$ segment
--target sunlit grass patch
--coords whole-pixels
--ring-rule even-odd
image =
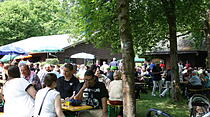
[[[149,94],[141,94],[141,98],[136,100],[136,109],[137,117],[146,117],[146,113],[148,112],[148,109],[153,108],[158,109],[165,112],[169,114],[173,117],[188,117],[189,115],[189,111],[187,101],[188,103],[187,99],[183,99],[183,100],[178,102],[174,102],[171,98],[172,97],[167,96],[163,98],[161,98],[157,96],[155,97],[151,96],[151,93],[147,93]]]

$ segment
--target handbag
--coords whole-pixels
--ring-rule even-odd
[[[41,112],[44,101],[49,91],[53,89],[49,89],[46,93],[41,104],[40,109],[38,113],[38,116],[36,117],[39,117]]]

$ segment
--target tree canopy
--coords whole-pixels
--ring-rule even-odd
[[[6,44],[23,39],[34,36],[48,35],[68,33],[72,36],[79,37],[84,37],[99,47],[110,47],[117,51],[120,50],[119,30],[118,23],[118,12],[116,2],[115,0],[7,0],[9,1],[0,2],[0,35],[1,41],[0,45]],[[133,36],[134,45],[135,51],[141,53],[152,48],[160,40],[168,39],[168,26],[164,12],[163,6],[160,0],[130,0],[129,7],[131,32]],[[207,0],[176,0],[177,32],[181,32],[181,34],[188,34],[190,39],[195,41],[195,48],[198,48],[203,41],[204,37],[204,21],[206,16],[207,6]]]
[[[66,7],[62,7],[62,4],[57,0],[32,0],[28,1],[24,0],[10,0],[8,1],[0,2],[0,36],[1,40],[0,45],[2,45],[17,41],[31,37],[36,36],[51,35],[56,34],[71,33],[74,28],[75,30],[74,23],[75,22],[71,22],[71,18],[73,14],[69,15],[67,12]]]
[[[169,32],[168,31],[168,25],[166,20],[166,16],[164,14],[164,9],[161,0],[131,0],[130,3],[130,23],[133,37],[134,45],[135,50],[139,52],[139,51],[144,52],[150,49],[161,40],[168,39]],[[80,25],[84,28],[81,28],[87,38],[92,42],[99,46],[104,46],[111,45],[114,49],[118,49],[120,47],[118,27],[117,14],[118,13],[116,5],[116,1],[112,0],[78,0],[80,17],[80,22],[84,25]],[[198,43],[195,43],[195,47],[200,47],[201,42],[204,38],[204,21],[206,16],[207,4],[207,0],[176,0],[176,14],[177,18],[176,22],[177,26],[177,32],[179,32],[183,35],[190,35],[188,39],[192,39]]]

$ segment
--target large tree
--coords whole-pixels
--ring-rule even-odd
[[[207,16],[205,21],[206,27],[205,33],[206,35],[207,42],[208,56],[208,60],[207,58],[208,62],[208,66],[207,67],[209,71],[210,69],[210,2],[208,3]]]
[[[191,39],[198,43],[194,46],[200,47],[204,35],[203,34],[204,19],[203,18],[205,15],[205,7],[207,0],[185,0],[187,1],[179,0],[133,0],[129,2],[130,7],[129,12],[130,13],[129,17],[131,24],[130,24],[132,32],[134,44],[135,52],[138,53],[142,53],[146,51],[151,49],[161,40],[169,40],[171,44],[171,58],[174,80],[179,84],[178,73],[178,69],[176,64],[178,60],[177,53],[177,44],[176,37],[181,36],[176,34],[176,32],[181,32],[182,35],[187,35],[191,34]],[[118,24],[117,15],[117,11],[116,2],[111,0],[78,0],[80,8],[82,28],[85,36],[92,42],[97,46],[105,46],[110,45],[115,50],[120,47],[119,39],[119,35],[117,26]],[[173,98],[178,100],[178,95]],[[174,91],[178,93],[180,91]]]
[[[130,26],[131,22],[129,22],[129,1],[131,0],[118,0],[117,3],[119,9],[119,13],[118,17],[119,21],[119,31],[121,43],[121,47],[123,63],[123,67],[122,71],[123,73],[122,77],[123,81],[123,116],[126,117],[135,117],[136,108],[135,107],[136,102],[135,100],[135,96],[134,85],[135,87],[134,80],[134,56],[133,43]]]
[[[177,67],[178,59],[177,50],[177,46],[176,29],[177,31],[176,24],[176,7],[175,9],[176,4],[175,0],[162,0],[162,4],[164,8],[165,14],[167,18],[168,27],[169,31],[170,50],[170,64],[172,72],[172,95],[173,99],[177,101],[181,99],[177,99],[181,96],[181,93],[179,89],[179,84],[178,65]]]
[[[79,12],[78,19],[80,23],[79,27],[82,34],[83,35],[97,46],[107,46],[111,45],[114,50],[120,49],[119,36],[117,25],[118,26],[116,0],[78,0]],[[134,44],[135,52],[141,53],[151,49],[153,47],[161,40],[169,39],[168,34],[169,34],[167,20],[163,6],[161,0],[131,0],[130,7],[129,11],[130,15],[129,17],[131,22],[131,26]],[[195,47],[199,48],[202,41],[204,35],[202,30],[204,23],[203,18],[205,14],[205,10],[204,7],[207,0],[185,0],[187,1],[180,0],[176,0],[177,4],[175,5],[176,9],[175,13],[177,17],[176,21],[177,27],[177,32],[181,32],[183,36],[186,34],[190,34],[194,42],[196,42]]]

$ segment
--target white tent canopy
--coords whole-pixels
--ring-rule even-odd
[[[70,56],[70,58],[75,58],[88,59],[95,59],[95,55],[87,53],[81,52],[82,53],[77,53]]]

